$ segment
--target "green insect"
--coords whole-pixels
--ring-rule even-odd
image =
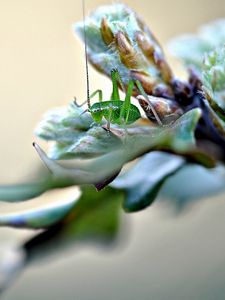
[[[138,108],[134,105],[131,102],[132,93],[135,86],[137,87],[141,95],[145,98],[149,105],[159,124],[162,124],[158,116],[150,102],[148,97],[144,91],[139,81],[135,81],[131,80],[129,81],[124,101],[120,99],[118,83],[121,86],[123,91],[125,91],[121,78],[117,69],[113,69],[111,72],[112,86],[112,92],[110,100],[107,101],[103,101],[103,94],[101,90],[97,90],[89,96],[87,100],[88,108],[86,111],[90,112],[93,119],[96,123],[101,123],[104,117],[107,121],[107,130],[111,131],[110,130],[110,124],[124,125],[123,126],[131,124],[141,118],[141,114]],[[99,102],[97,102],[91,105],[90,101],[97,93]],[[76,106],[77,104],[75,100]]]
[[[127,90],[124,102],[120,98],[118,84],[119,83],[122,87],[124,91],[124,88],[118,72],[119,71],[114,69],[111,71],[112,87],[112,92],[111,97],[109,101],[102,101],[102,91],[98,90],[91,95],[90,98],[94,96],[98,93],[99,97],[99,102],[95,103],[92,106],[90,103],[90,99],[88,101],[88,110],[91,114],[95,122],[100,123],[104,117],[107,121],[107,129],[110,130],[110,124],[127,125],[133,123],[141,117],[140,111],[135,105],[131,104],[131,97],[134,86],[134,81],[129,81]]]
[[[117,69],[111,70],[112,88],[112,92],[110,100],[103,101],[103,94],[101,90],[96,91],[89,96],[89,76],[88,71],[87,48],[86,34],[85,21],[85,15],[84,0],[83,1],[83,11],[84,33],[85,59],[86,64],[87,86],[87,100],[81,106],[85,103],[89,104],[88,105],[88,109],[85,111],[89,111],[94,121],[101,124],[103,118],[105,118],[107,122],[107,130],[111,131],[110,130],[110,124],[114,124],[121,125],[125,126],[133,123],[141,118],[141,114],[139,110],[136,106],[131,103],[131,99],[134,87],[136,86],[140,93],[145,99],[149,106],[159,125],[163,125],[158,115],[150,101],[141,84],[138,80],[129,80],[128,85],[126,91]],[[119,89],[119,85],[126,94],[124,100],[120,100]],[[97,93],[98,95],[99,102],[95,103],[91,105],[90,99],[94,97]],[[75,99],[75,104],[79,106],[76,101]]]

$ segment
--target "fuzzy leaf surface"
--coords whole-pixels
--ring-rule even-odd
[[[215,49],[217,50],[212,51],[206,55],[204,60],[203,67],[202,77],[203,85],[203,90],[209,103],[216,113],[220,116],[223,121],[225,121],[225,46]]]
[[[193,109],[182,116],[173,124],[169,126],[157,127],[145,126],[129,127],[126,132],[120,128],[114,128],[109,134],[116,135],[122,142],[118,145],[111,144],[111,139],[109,139],[109,146],[112,150],[103,155],[85,160],[64,160],[57,162],[48,157],[44,151],[36,144],[36,148],[42,160],[57,179],[63,178],[69,180],[75,184],[84,184],[91,183],[96,184],[112,176],[122,168],[124,164],[152,150],[159,149],[169,151],[182,155],[187,156],[193,160],[210,167],[214,166],[214,162],[206,155],[198,151],[195,146],[194,130],[202,112],[198,109]],[[104,137],[108,137],[109,133],[103,130],[102,133]]]
[[[68,108],[55,109],[47,113],[42,121],[35,130],[36,135],[45,140],[55,142],[49,151],[49,157],[55,160],[73,158],[85,158],[92,157],[104,154],[111,150],[119,144],[120,140],[114,135],[106,134],[104,129],[93,122],[91,115],[87,113],[83,113],[83,109],[79,108],[73,103],[71,103]]]

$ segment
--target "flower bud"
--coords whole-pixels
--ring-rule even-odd
[[[138,68],[141,64],[141,63],[136,51],[132,45],[129,39],[122,31],[118,31],[115,37],[116,46],[120,56],[121,61],[126,67],[130,69],[134,69]]]
[[[150,41],[147,37],[145,33],[140,31],[137,31],[135,35],[138,46],[139,46],[146,57],[150,62],[154,62],[154,53],[155,51],[154,44],[150,42]]]
[[[130,80],[135,79],[140,81],[146,93],[154,95],[154,90],[157,95],[175,99],[173,91],[173,74],[167,62],[162,49],[160,45],[152,33],[147,26],[138,16],[134,11],[125,5],[121,4],[114,4],[110,6],[105,6],[91,14],[90,18],[86,18],[85,22],[86,26],[86,39],[88,51],[88,58],[95,68],[109,77],[113,68],[117,68],[124,86],[127,87]],[[81,36],[84,38],[83,23],[79,23],[76,27]],[[159,86],[164,86],[163,94],[159,94],[160,90]]]
[[[160,97],[148,96],[149,100],[157,113],[159,116],[161,120],[164,125],[172,123],[180,117],[183,113],[183,111],[178,104],[174,101]],[[146,99],[142,96],[138,96],[137,98],[139,102],[140,105],[145,112],[147,118],[154,122],[156,122],[155,116],[154,115]]]
[[[156,51],[154,53],[154,61],[158,69],[159,70],[164,81],[165,82],[169,84],[170,84],[173,79],[173,74],[168,64],[163,56]]]
[[[106,45],[110,45],[114,40],[114,35],[108,24],[108,22],[106,18],[107,17],[103,17],[101,23],[101,27],[100,27],[102,38]]]

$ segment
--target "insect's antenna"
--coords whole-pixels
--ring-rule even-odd
[[[85,58],[86,75],[86,79],[87,95],[87,101],[88,107],[89,109],[91,105],[90,104],[90,100],[89,83],[89,73],[88,66],[87,49],[87,42],[86,33],[85,16],[85,0],[82,0],[82,4],[83,18],[84,35],[84,42]]]

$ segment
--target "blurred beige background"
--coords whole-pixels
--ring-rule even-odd
[[[225,250],[224,235],[225,204],[222,196],[196,203],[195,209],[175,218],[170,218],[167,213],[158,210],[157,203],[150,209],[136,214],[128,215],[131,231],[128,245],[114,251],[97,251],[92,248],[73,249],[68,253],[64,253],[51,264],[46,263],[27,270],[5,296],[4,300],[49,299],[87,300],[114,299],[122,300],[129,299],[149,300],[149,289],[152,290],[152,300],[191,300],[220,300],[224,299]],[[1,167],[0,184],[21,181],[30,174],[39,160],[31,145],[34,138],[33,129],[45,111],[56,106],[67,105],[75,95],[82,101],[86,94],[84,56],[83,47],[72,31],[72,24],[83,17],[81,1],[75,0],[0,0],[0,97],[1,115],[0,120],[1,150],[0,161]],[[171,0],[143,1],[128,0],[125,2],[140,13],[163,45],[173,36],[185,32],[194,32],[200,24],[221,17],[225,17],[225,0]],[[91,89],[102,88],[107,95],[110,83],[91,69],[90,76]],[[94,1],[86,0],[87,12],[108,1]],[[7,229],[5,236],[13,236],[16,230]],[[1,242],[5,230],[1,229]],[[50,295],[46,299],[46,289]],[[104,289],[100,286],[103,281]]]
[[[36,124],[46,110],[55,106],[66,105],[75,95],[81,100],[86,96],[84,58],[84,53],[82,45],[74,36],[72,30],[72,24],[82,18],[82,6],[81,1],[75,0],[46,0],[0,0],[0,95],[1,115],[0,119],[1,151],[0,162],[1,166],[0,183],[20,181],[32,172],[32,166],[39,161],[36,154],[31,145],[34,139],[33,130]],[[192,0],[186,1],[177,0],[137,1],[131,0],[126,2],[143,16],[146,21],[163,44],[170,38],[179,33],[193,31],[202,23],[225,15],[225,0],[202,0],[196,1]],[[110,86],[108,80],[91,70],[90,78],[92,90],[103,86],[106,95]],[[94,1],[86,0],[87,13],[98,5],[110,2],[104,1]]]

